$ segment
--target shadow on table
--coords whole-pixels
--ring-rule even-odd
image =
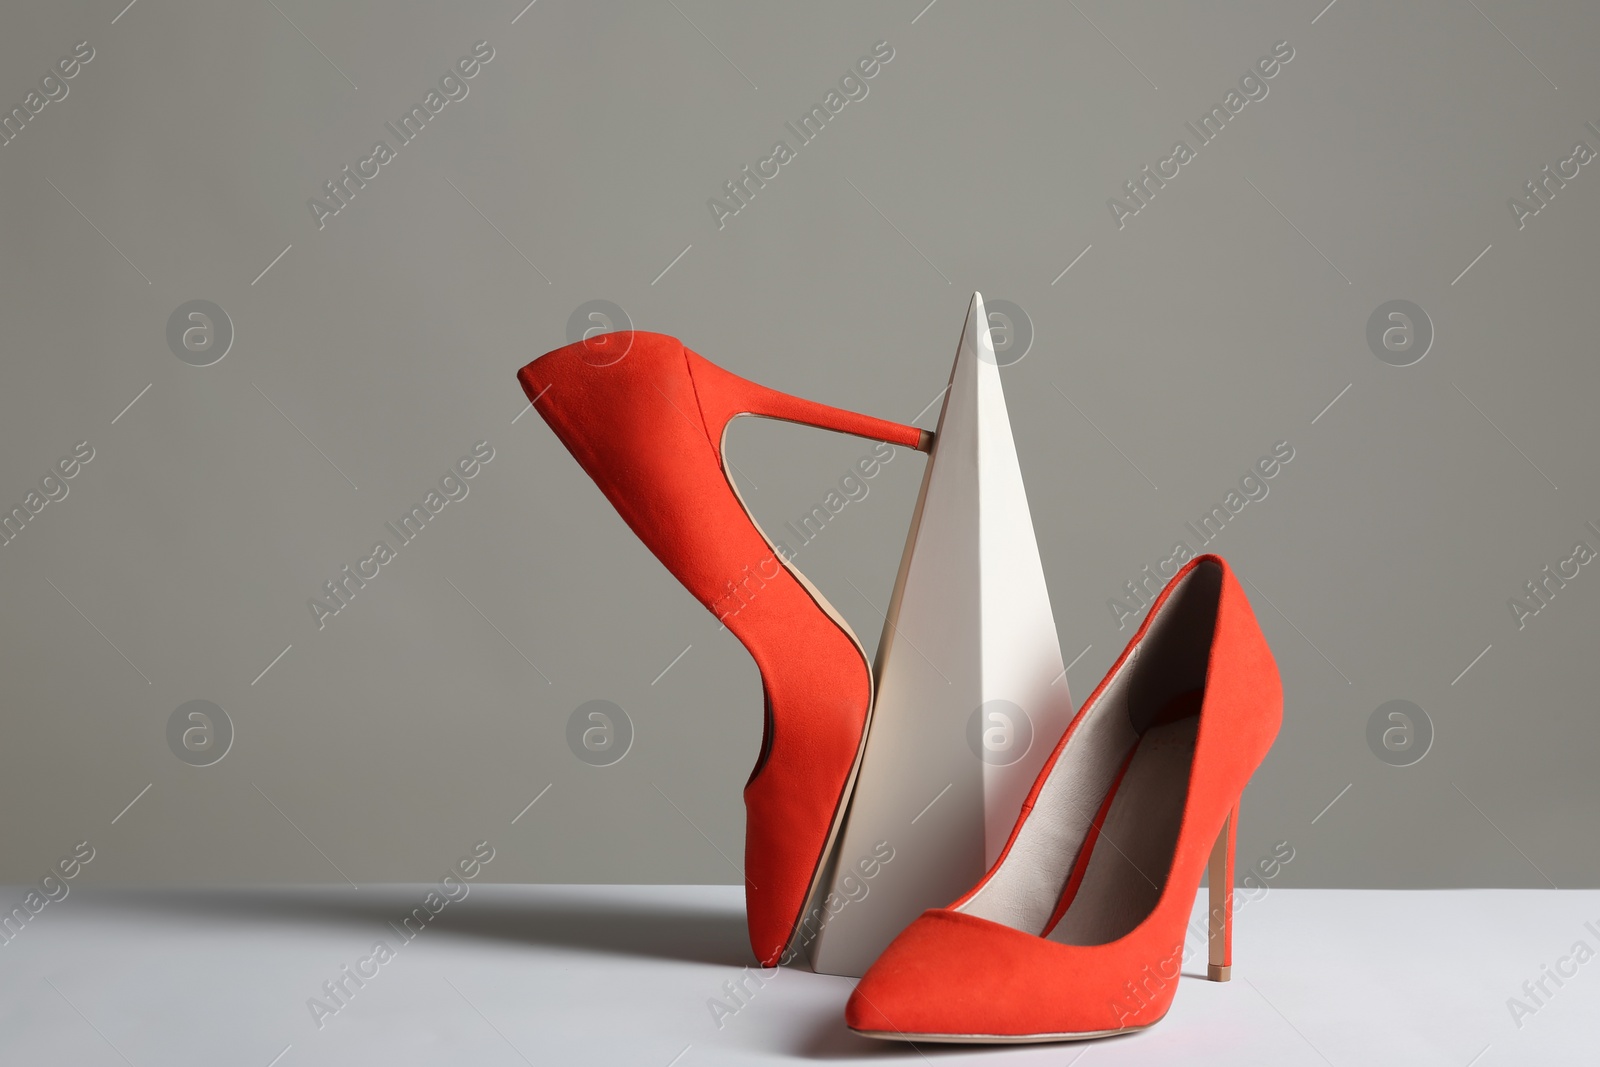
[[[747,940],[742,903],[736,890],[717,889],[708,900],[704,887],[663,887],[644,900],[634,886],[521,886],[474,884],[467,898],[445,905],[416,936],[428,942],[470,937],[503,944],[573,950],[622,957],[664,959],[741,969],[755,966]],[[432,886],[390,884],[363,888],[173,889],[81,890],[80,906],[163,922],[179,921],[197,926],[213,924],[222,931],[243,926],[279,927],[286,933],[332,927],[348,929],[353,937],[370,936],[396,942],[395,928],[422,903]],[[926,1064],[996,1050],[1001,1046],[918,1044],[861,1037],[846,1028],[842,1011],[853,980],[786,969],[767,981],[806,983],[820,979],[835,989],[837,996],[803,996],[787,1003],[784,1030],[788,1054],[803,1060]]]
[[[477,885],[463,900],[445,905],[416,936],[428,938],[474,937],[506,943],[581,950],[612,955],[669,959],[737,967],[754,964],[746,932],[742,902],[735,899],[726,905],[685,899],[642,901],[614,887],[550,886],[528,887]],[[365,928],[394,942],[403,920],[421,905],[431,886],[390,885],[360,889],[302,889],[126,890],[94,895],[98,907],[168,916],[178,915],[195,922],[279,924],[288,927],[329,924]]]

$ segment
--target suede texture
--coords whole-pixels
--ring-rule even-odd
[[[761,964],[777,964],[794,931],[848,792],[869,716],[871,674],[860,648],[788,569],[740,504],[723,469],[721,443],[727,421],[744,413],[813,425],[915,448],[924,440],[921,430],[794,398],[745,381],[709,363],[672,337],[642,331],[601,335],[548,353],[520,370],[519,379],[533,405],[634,532],[698,601],[716,614],[752,654],[760,671],[770,712],[761,759],[744,791],[746,810],[745,888],[750,946]]]
[[[927,910],[891,943],[857,986],[846,1008],[847,1024],[870,1033],[1023,1039],[1094,1035],[1148,1026],[1166,1014],[1177,986],[1192,903],[1213,845],[1254,771],[1267,754],[1281,724],[1282,690],[1276,665],[1241,586],[1222,558],[1207,554],[1189,562],[1171,579],[1128,647],[1139,645],[1178,581],[1198,566],[1217,566],[1222,572],[1189,786],[1171,867],[1155,908],[1133,931],[1101,946],[1068,945],[952,909],[966,902],[1002,865],[1066,745],[1107,684],[1103,681],[1067,730],[1036,780],[1004,852],[976,887],[949,908]],[[1112,678],[1129,653],[1126,649],[1106,678]]]

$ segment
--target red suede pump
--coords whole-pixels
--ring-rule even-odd
[[[1275,663],[1236,577],[1220,557],[1206,554],[1185,564],[1163,590],[1128,647],[1071,723],[1035,783],[1003,853],[975,888],[947,908],[928,910],[897,937],[863,977],[846,1006],[851,1029],[875,1038],[955,1042],[1039,1042],[1104,1036],[1145,1028],[1165,1016],[1176,990],[1194,894],[1209,865],[1208,976],[1222,982],[1230,978],[1233,841],[1239,797],[1276,736],[1281,720],[1281,685]]]
[[[684,586],[734,633],[757,661],[765,690],[766,722],[760,755],[744,792],[746,810],[745,886],[750,944],[762,965],[776,965],[792,939],[842,820],[866,735],[872,698],[871,672],[859,641],[823,597],[784,559],[753,522],[736,493],[722,452],[727,424],[738,415],[754,415],[800,423],[926,451],[932,439],[925,431],[788,396],[737,377],[695,354],[674,337],[629,331],[594,336],[546,354],[521,369],[518,377],[532,404],[637,535]]]

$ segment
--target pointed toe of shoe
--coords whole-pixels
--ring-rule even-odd
[[[894,940],[858,983],[846,1007],[847,1026],[866,1035],[891,1038],[955,1038],[1004,1033],[1015,1008],[1034,1001],[1034,996],[1002,968],[992,969],[984,963],[988,937],[1017,931],[943,909],[926,911]]]
[[[1084,959],[1084,967],[1075,966],[1075,956],[1085,950],[1043,939],[1004,925],[946,909],[927,911],[893,941],[858,984],[846,1007],[846,1025],[864,1035],[894,1039],[963,1042],[1040,1042],[1104,1036],[1141,1028],[1161,1018],[1170,1002],[1171,989],[1131,997],[1111,978],[1132,966],[1131,959],[1111,968]]]
[[[871,1036],[887,1035],[893,1036],[899,1033],[901,1029],[896,1022],[903,1006],[892,996],[865,984],[864,978],[849,998],[845,1011],[846,1024],[852,1030]],[[875,993],[891,1003],[888,1008],[879,1007]]]
[[[769,968],[791,962],[787,948],[791,924],[764,901],[752,902],[750,898],[752,894],[747,890],[747,926],[752,952],[761,968]]]

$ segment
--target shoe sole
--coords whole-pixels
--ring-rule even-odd
[[[1020,1035],[998,1034],[967,1034],[911,1033],[895,1031],[874,1031],[849,1028],[854,1034],[877,1039],[919,1043],[965,1044],[1029,1044],[1052,1043],[1096,1039],[1138,1032],[1153,1026],[1153,1022],[1141,1026],[1093,1031],[1030,1034]]]

